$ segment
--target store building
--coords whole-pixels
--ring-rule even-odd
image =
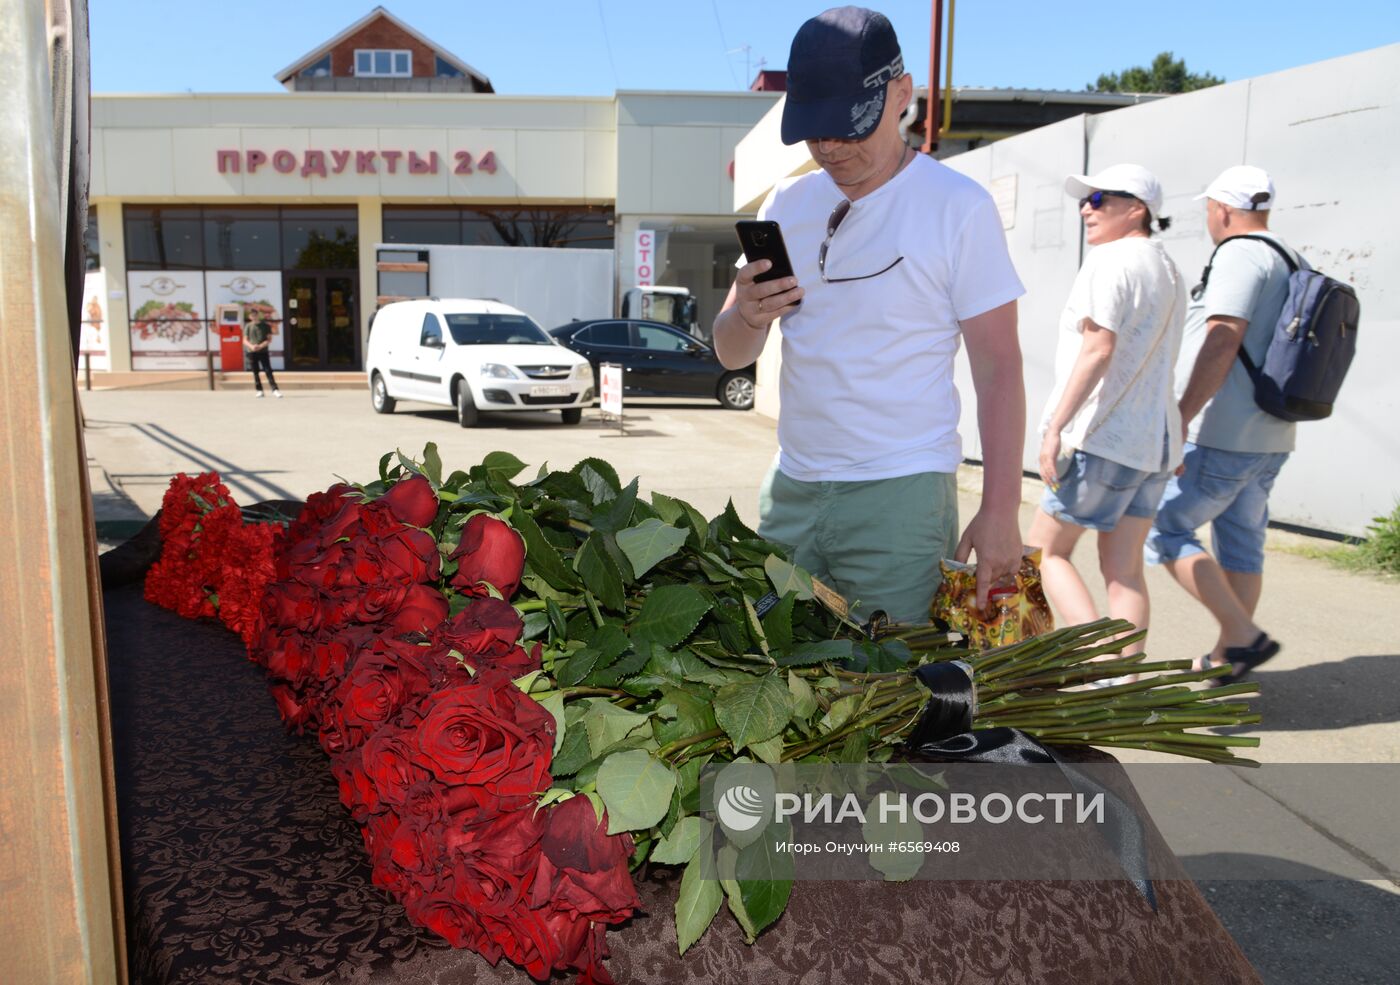
[[[521,96],[496,94],[487,76],[379,8],[277,74],[289,92],[271,94],[97,95],[93,109],[89,283],[83,348],[97,371],[204,369],[206,350],[219,351],[217,317],[263,310],[274,322],[273,366],[298,370],[359,370],[379,284],[375,245],[401,243],[569,246],[615,250],[616,296],[636,282],[635,245],[642,230],[654,234],[655,283],[688,287],[698,298],[700,321],[709,324],[725,294],[737,248],[733,235],[733,149],[782,94],[774,92],[684,93],[622,91],[610,97]]]

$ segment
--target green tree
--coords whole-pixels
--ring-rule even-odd
[[[1101,74],[1095,83],[1086,86],[1087,91],[1110,92],[1175,93],[1188,92],[1220,84],[1226,81],[1207,73],[1189,73],[1183,59],[1175,59],[1172,52],[1161,52],[1154,59],[1150,67],[1135,66],[1118,73]]]

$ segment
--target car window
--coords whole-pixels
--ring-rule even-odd
[[[649,350],[669,352],[684,352],[689,350],[690,343],[686,336],[660,326],[639,324],[636,327],[641,347]]]
[[[581,341],[591,344],[618,347],[627,347],[630,343],[628,328],[626,322],[609,322],[599,323],[583,330],[580,334]]]
[[[436,348],[441,348],[445,346],[440,323],[434,314],[430,313],[425,315],[420,334],[420,346]]]
[[[555,340],[529,318],[523,315],[476,313],[450,313],[445,316],[449,330],[455,342],[460,345],[522,344],[543,345],[556,345]]]

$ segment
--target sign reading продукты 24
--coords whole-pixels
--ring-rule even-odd
[[[436,150],[424,156],[415,151],[389,150],[306,150],[299,155],[291,150],[264,151],[255,149],[244,151],[224,149],[216,152],[217,169],[220,174],[256,173],[261,168],[268,167],[282,174],[318,175],[324,178],[350,170],[357,174],[394,174],[435,175],[441,172],[446,163]],[[470,151],[459,150],[452,153],[452,174],[467,175],[479,172],[494,174],[497,169],[497,160],[493,150],[488,150],[477,160]]]

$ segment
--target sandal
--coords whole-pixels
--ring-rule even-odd
[[[1247,675],[1276,655],[1281,649],[1281,644],[1269,637],[1267,633],[1261,631],[1259,635],[1248,647],[1227,647],[1224,660],[1232,666],[1232,673],[1217,679],[1220,685],[1234,684],[1243,681]]]

